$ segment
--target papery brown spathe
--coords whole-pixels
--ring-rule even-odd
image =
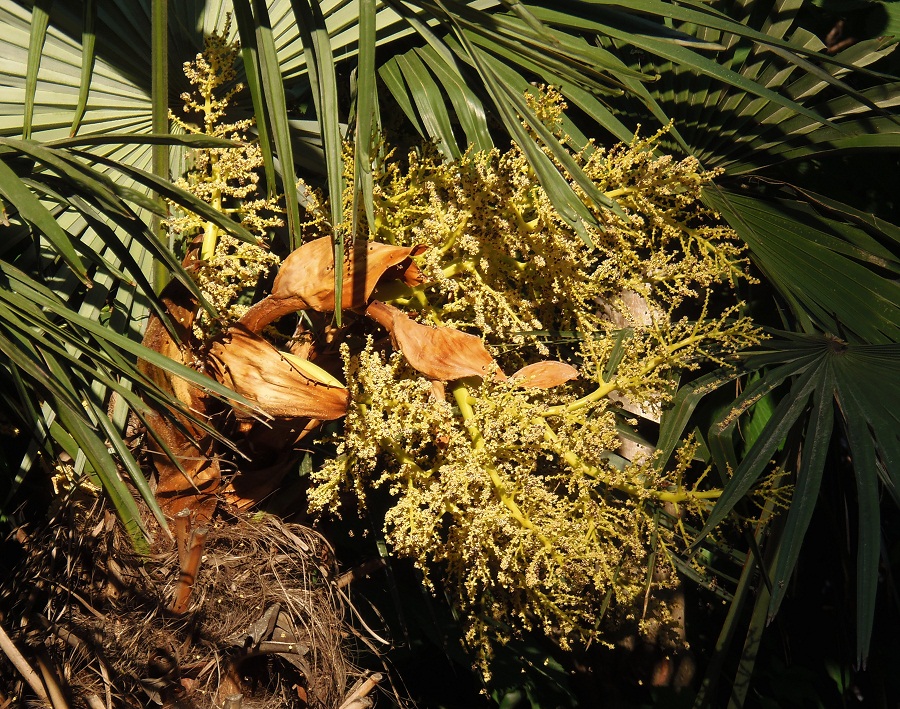
[[[340,418],[347,413],[349,394],[346,389],[325,384],[307,376],[294,366],[268,341],[238,325],[229,329],[222,339],[213,343],[208,355],[209,369],[219,382],[232,389],[275,419],[307,418],[329,420]],[[235,408],[237,418],[248,418],[250,413]]]
[[[150,410],[145,416],[150,429],[146,445],[157,474],[155,496],[166,516],[172,516],[185,509],[191,510],[200,525],[210,521],[216,505],[216,493],[220,484],[220,472],[217,458],[213,455],[214,441],[211,435],[195,424],[190,418],[179,412]],[[184,365],[191,366],[193,357],[190,347],[191,331],[196,312],[197,301],[183,284],[173,280],[162,292],[161,298],[173,330],[169,331],[156,314],[151,315],[142,343],[146,347]],[[164,391],[179,401],[197,417],[205,418],[208,406],[208,396],[186,380],[145,360],[138,360],[138,369]],[[181,342],[176,342],[172,332]]]
[[[415,322],[401,310],[379,301],[373,301],[366,310],[366,315],[375,320],[389,331],[394,348],[400,350],[412,367],[430,379],[441,381],[452,381],[467,377],[485,377],[492,376],[496,379],[505,379],[505,375],[499,369],[480,338],[449,327],[434,327]]]
[[[335,305],[333,246],[330,237],[322,237],[303,245],[290,254],[281,265],[270,295],[252,307],[241,319],[241,323],[251,331],[258,333],[268,324],[289,313],[307,309],[325,312],[334,311]],[[358,242],[345,257],[343,265],[342,309],[360,308],[366,304],[379,281],[385,278],[401,280],[408,285],[417,285],[423,282],[422,274],[410,258],[424,252],[426,246],[398,247],[376,242]]]
[[[579,376],[578,369],[566,363],[558,361],[542,361],[525,366],[509,377],[519,386],[530,388],[540,388],[544,389],[556,387]]]

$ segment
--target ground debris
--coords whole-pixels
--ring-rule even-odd
[[[72,707],[221,707],[240,693],[242,709],[269,707],[339,707],[358,676],[347,659],[344,609],[334,585],[335,563],[330,545],[316,531],[266,515],[221,517],[209,523],[203,558],[184,614],[170,611],[181,568],[177,549],[138,557],[109,511],[95,498],[92,507],[72,506],[41,530],[19,530],[15,537],[22,548],[21,562],[0,583],[0,619],[23,654],[49,660]],[[22,696],[21,677],[0,655],[0,689],[5,696]]]

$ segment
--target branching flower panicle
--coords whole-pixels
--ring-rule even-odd
[[[586,225],[589,244],[559,216],[519,148],[466,153],[456,162],[444,162],[429,145],[400,160],[390,151],[375,171],[374,220],[368,226],[370,239],[403,246],[425,244],[430,248],[416,258],[425,283],[375,293],[424,322],[479,334],[505,372],[553,356],[577,368],[579,377],[542,390],[502,376],[435,383],[413,368],[403,356],[370,343],[361,351],[343,350],[351,405],[335,458],[314,474],[313,507],[336,507],[341,489],[353,489],[363,505],[370,490],[386,486],[394,503],[385,516],[385,534],[397,553],[412,557],[427,575],[437,565],[468,618],[468,637],[488,658],[492,639],[537,627],[565,645],[592,640],[608,642],[649,616],[667,617],[651,591],[676,582],[669,554],[688,539],[687,528],[699,528],[720,493],[693,464],[696,442],[687,441],[666,470],[658,470],[652,449],[629,453],[622,435],[641,418],[654,421],[671,399],[676,375],[706,364],[721,364],[762,336],[742,314],[734,290],[745,269],[739,239],[700,201],[701,191],[715,176],[691,160],[656,154],[659,133],[607,150],[590,144],[572,156],[587,175],[623,212],[593,206],[596,225]],[[563,103],[549,90],[532,107],[563,145],[569,142],[563,131]],[[326,215],[320,205],[308,220],[319,229]],[[343,197],[350,213],[352,183]]]
[[[411,371],[399,353],[386,358],[370,345],[355,357],[346,350],[348,382],[354,403],[339,445],[339,456],[313,475],[318,483],[312,494],[313,506],[335,505],[339,488],[351,485],[364,503],[368,490],[386,485],[397,502],[386,514],[385,530],[396,553],[412,557],[427,575],[435,562],[442,564],[442,576],[457,582],[461,603],[472,615],[468,638],[478,647],[501,626],[513,621],[519,628],[540,628],[566,645],[574,640],[586,640],[591,634],[595,611],[609,592],[619,601],[613,615],[633,606],[646,588],[648,554],[646,516],[637,512],[643,503],[639,496],[616,495],[616,487],[641,487],[653,470],[647,463],[623,471],[610,471],[601,453],[618,444],[614,417],[604,402],[591,407],[590,415],[560,423],[551,439],[542,414],[562,397],[498,382],[473,390],[473,417],[469,424],[480,430],[480,447],[460,425],[457,408],[436,397],[431,383]],[[584,456],[584,468],[574,469],[561,460],[558,450],[570,445]],[[574,441],[594,442],[580,447]]]
[[[284,225],[280,215],[283,211],[277,198],[257,197],[259,174],[263,161],[259,146],[251,142],[248,132],[254,123],[253,118],[228,122],[227,117],[232,98],[245,87],[235,82],[234,63],[239,53],[239,44],[227,40],[230,28],[230,16],[223,30],[206,37],[204,52],[184,65],[184,73],[194,88],[182,94],[184,113],[198,117],[199,124],[188,121],[170,112],[170,120],[187,133],[212,136],[234,141],[238,146],[225,148],[206,148],[190,151],[191,168],[176,184],[235,220],[265,243],[273,230]],[[193,274],[205,297],[221,314],[222,320],[216,327],[226,326],[240,317],[249,306],[240,297],[255,288],[259,278],[279,263],[279,258],[261,245],[242,242],[223,232],[216,224],[193,213],[184,212],[166,222],[170,233],[189,240],[202,234],[198,265]],[[211,326],[203,314],[196,334],[204,340]]]

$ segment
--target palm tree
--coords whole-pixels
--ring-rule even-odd
[[[163,2],[57,3],[3,0],[0,85],[0,193],[6,205],[8,244],[3,251],[2,390],[11,426],[32,433],[7,461],[6,516],[22,479],[63,449],[81,469],[98,476],[139,546],[144,535],[135,501],[116,470],[119,461],[162,525],[166,525],[123,438],[129,410],[142,417],[146,402],[188,415],[177,401],[148,382],[134,366],[138,355],[204,386],[210,382],[138,345],[147,314],[165,315],[155,292],[170,277],[197,291],[151,218],[164,216],[160,196],[198,211],[205,207],[170,183],[182,170],[183,148],[211,145],[206,138],[170,135],[166,111],[179,108],[180,65],[201,50],[203,37],[224,24],[225,13],[233,11],[248,92],[242,112],[255,115],[270,190],[279,184],[286,194],[287,249],[298,246],[301,196],[293,187],[298,171],[341,193],[343,138],[353,138],[356,198],[371,215],[371,169],[381,101],[392,100],[422,137],[435,139],[447,159],[512,140],[520,144],[562,216],[575,227],[591,216],[565,176],[598,203],[617,208],[591,185],[552,135],[538,128],[532,137],[521,124],[539,126],[523,97],[535,81],[556,85],[580,116],[565,127],[577,149],[591,137],[629,140],[639,124],[672,122],[670,148],[724,173],[705,198],[740,235],[783,309],[782,331],[766,350],[749,354],[740,368],[684,383],[662,425],[658,447],[669,454],[715,388],[755,372],[756,379],[728,408],[755,417],[762,429],[752,444],[738,437],[733,418],[718,418],[703,432],[712,460],[730,481],[709,525],[729,514],[777,452],[797,476],[797,491],[778,540],[771,598],[759,594],[756,625],[777,611],[806,531],[833,437],[843,435],[851,447],[860,508],[857,587],[858,657],[867,655],[875,605],[880,545],[879,486],[896,495],[898,447],[893,401],[900,308],[896,227],[841,200],[780,176],[784,164],[847,151],[897,148],[896,82],[876,67],[894,46],[871,39],[832,55],[796,21],[795,3],[737,3],[722,10],[702,2],[552,3],[362,0],[357,4],[246,0],[167,4]],[[740,598],[761,559],[750,558],[733,598]],[[250,236],[208,208],[204,214],[241,239]],[[341,199],[330,202],[332,224],[341,222]],[[769,415],[753,405],[764,397],[773,405]],[[235,398],[233,391],[211,386],[219,396]],[[340,259],[344,244],[336,237],[333,252]],[[346,75],[353,69],[348,102]]]

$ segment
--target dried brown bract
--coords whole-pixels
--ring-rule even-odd
[[[499,369],[480,338],[449,327],[437,327],[424,325],[413,320],[402,311],[388,304],[373,301],[366,310],[366,314],[389,332],[393,346],[402,353],[412,367],[430,379],[441,381],[451,381],[469,377],[505,379],[505,375]]]
[[[209,403],[207,395],[180,377],[145,360],[139,360],[139,370],[162,389],[184,405],[186,412],[149,410],[146,417],[151,430],[147,440],[147,447],[157,474],[156,497],[164,513],[172,517],[183,509],[191,509],[205,521],[211,518],[216,505],[216,495],[220,482],[219,462],[214,453],[214,439],[196,423],[206,418]],[[171,282],[161,296],[168,313],[171,333],[157,315],[151,315],[143,341],[145,346],[185,366],[193,366],[193,352],[190,345],[197,303],[186,287],[177,282]]]
[[[541,361],[526,366],[515,372],[510,379],[520,386],[545,389],[559,386],[578,377],[579,373],[577,369],[569,364],[557,361]]]
[[[342,386],[329,385],[306,374],[294,362],[295,358],[276,349],[270,342],[240,326],[231,327],[221,339],[213,343],[209,353],[209,371],[216,379],[259,407],[261,411],[276,419],[291,419],[308,418],[322,420],[332,420],[340,418],[346,414],[349,398],[347,390]],[[235,409],[238,418],[256,418],[251,412]]]
[[[305,244],[290,254],[283,263],[275,279],[271,294],[251,308],[240,321],[250,330],[258,333],[268,324],[287,314],[308,309],[324,312],[334,311],[335,305],[335,280],[333,247],[330,237],[321,237]],[[409,285],[417,285],[423,282],[421,274],[411,258],[425,250],[422,246],[400,247],[374,242],[356,244],[343,262],[342,308],[351,309],[364,307],[381,279],[400,280]]]

